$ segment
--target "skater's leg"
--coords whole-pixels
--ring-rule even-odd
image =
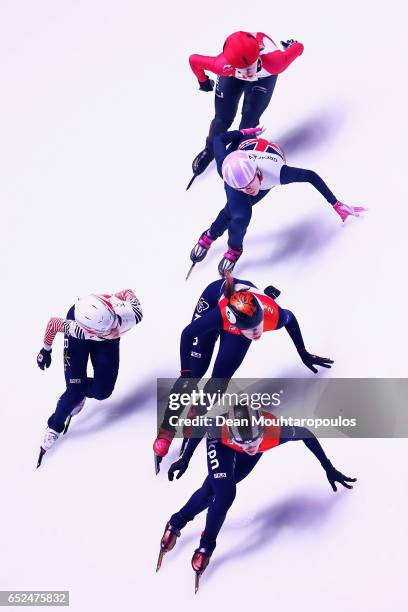
[[[230,380],[242,363],[252,342],[252,341],[241,335],[231,334],[223,330],[220,335],[220,346],[214,365],[212,373],[212,377],[218,379],[227,379],[227,385],[229,380]]]
[[[272,96],[277,80],[277,75],[272,75],[255,82],[249,82],[245,83],[244,98],[242,109],[242,115],[239,129],[255,127],[260,123],[261,116],[268,106]]]
[[[209,505],[206,520],[204,531],[201,536],[200,543],[200,547],[204,547],[211,554],[215,547],[218,534],[225,520],[227,513],[235,498],[236,494],[235,463],[237,452],[223,444],[219,438],[207,439],[207,458],[209,477],[213,494],[213,499]]]
[[[48,420],[48,426],[55,431],[59,433],[63,431],[66,419],[70,415],[72,411],[87,395],[87,365],[91,341],[81,340],[68,336],[64,336],[64,372],[66,384],[66,390],[60,398],[55,411]],[[73,312],[69,311],[67,317],[73,319]]]
[[[211,225],[209,229],[210,236],[214,240],[221,236],[226,230],[231,220],[231,217],[228,205],[228,204],[221,210],[216,218]]]
[[[103,400],[109,397],[112,393],[114,389],[118,374],[119,366],[119,354],[120,338],[112,340],[107,340],[100,342],[93,342],[91,347],[90,356],[94,371],[94,377],[88,380],[88,396],[99,400]]]
[[[224,77],[220,76],[217,80],[215,91],[215,116],[211,123],[209,133],[206,142],[206,148],[213,152],[213,140],[214,136],[227,131],[232,124],[236,115],[240,98],[244,90],[244,82],[233,77]]]
[[[207,508],[214,498],[214,493],[212,489],[209,476],[208,475],[202,486],[197,490],[193,494],[188,501],[179,511],[172,515],[169,521],[171,525],[180,530],[186,525],[186,523],[194,519],[196,515],[202,512]]]

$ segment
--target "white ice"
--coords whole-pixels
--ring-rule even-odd
[[[217,53],[225,36],[238,29],[262,30],[279,40],[294,37],[305,43],[305,53],[278,80],[271,105],[262,118],[272,138],[284,147],[289,163],[318,170],[343,202],[369,207],[366,217],[342,223],[311,185],[278,187],[256,207],[236,274],[263,286],[273,283],[283,291],[279,302],[297,313],[309,350],[336,360],[332,371],[320,375],[339,377],[406,377],[407,223],[405,50],[407,42],[402,2],[267,2],[147,3],[86,0],[68,1],[4,2],[0,11],[0,164],[2,299],[1,506],[1,589],[70,590],[72,611],[182,611],[225,607],[342,612],[404,610],[408,603],[406,591],[407,440],[325,440],[325,450],[338,468],[359,479],[354,490],[333,494],[318,463],[300,443],[269,452],[240,488],[198,596],[194,596],[190,559],[204,524],[204,515],[189,526],[157,576],[155,566],[162,529],[170,514],[180,507],[205,476],[205,449],[199,448],[184,479],[170,485],[164,471],[176,454],[177,442],[159,477],[154,477],[151,446],[155,433],[155,377],[178,375],[178,339],[204,286],[217,278],[217,264],[226,243],[222,238],[186,284],[190,247],[224,204],[223,186],[213,167],[185,193],[192,158],[201,149],[213,110],[213,95],[200,92],[186,60],[191,52]],[[63,389],[62,338],[56,339],[51,369],[42,373],[34,363],[49,316],[63,316],[76,298],[89,292],[117,290],[133,287],[144,305],[144,322],[122,340],[120,374],[114,395],[103,403],[89,400],[67,436],[46,457],[40,470],[34,466],[46,421]],[[249,351],[240,376],[309,376],[284,331],[266,336]]]

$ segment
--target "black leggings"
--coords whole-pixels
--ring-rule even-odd
[[[230,77],[218,77],[215,92],[215,116],[211,123],[209,133],[206,142],[206,147],[213,152],[213,141],[214,135],[227,131],[234,121],[238,108],[240,97],[244,94],[241,119],[239,129],[253,127],[259,124],[261,116],[268,106],[274,90],[277,78],[277,75],[272,75],[256,81],[246,81]]]
[[[181,529],[198,514],[208,508],[205,529],[201,536],[200,545],[205,547],[211,551],[215,548],[217,536],[225,520],[228,511],[234,501],[236,494],[236,485],[245,478],[253,469],[263,454],[259,453],[252,456],[244,453],[237,452],[225,445],[217,438],[207,439],[207,453],[208,475],[202,485],[179,511],[171,516],[170,522],[176,529]]]

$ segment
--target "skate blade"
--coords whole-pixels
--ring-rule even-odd
[[[197,176],[197,174],[194,174],[192,178],[189,182],[186,188],[186,191],[189,190],[189,189]]]
[[[187,281],[189,278],[194,267],[195,267],[196,263],[194,262],[191,266],[186,276],[185,280]]]
[[[183,437],[183,441],[180,449],[179,456],[180,457],[182,456],[186,445],[188,440],[189,439],[185,437],[184,439]]]
[[[197,572],[196,571],[195,580],[195,594],[197,594],[199,590],[200,582],[200,578],[201,574]]]
[[[159,455],[154,454],[154,458],[155,474],[157,475],[160,471],[160,464],[162,460],[162,457],[158,456]]]
[[[156,573],[160,570],[162,563],[164,555],[164,551],[162,550],[160,550],[160,551],[157,563],[156,569]]]
[[[73,415],[69,415],[69,416],[64,427],[63,434],[64,435],[66,434],[69,428],[71,422],[72,416]]]
[[[38,469],[41,466],[42,460],[46,452],[41,446],[40,448],[40,452],[38,457],[37,464],[36,468]]]

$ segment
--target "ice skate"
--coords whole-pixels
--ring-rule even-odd
[[[180,535],[180,531],[178,530],[169,523],[167,523],[163,536],[161,540],[160,549],[158,560],[156,568],[156,572],[158,572],[161,566],[163,560],[164,554],[172,550],[176,543],[177,539]]]
[[[43,443],[40,448],[40,451],[37,463],[37,469],[41,465],[43,457],[45,454],[53,445],[57,440],[60,434],[51,428],[47,427],[44,437]]]
[[[226,273],[232,273],[236,263],[241,255],[243,251],[238,251],[228,247],[227,251],[224,255],[218,266],[218,270],[221,277],[225,276]]]
[[[185,280],[189,280],[188,279],[196,263],[203,261],[207,254],[209,250],[214,239],[210,235],[209,230],[206,230],[200,237],[198,241],[191,251],[190,256],[192,263]]]
[[[78,414],[82,409],[85,403],[86,398],[83,398],[79,404],[73,409],[67,419],[64,427],[63,434],[64,435],[66,434],[69,428],[72,417]]]
[[[186,189],[187,191],[191,186],[196,177],[203,173],[214,158],[214,154],[208,149],[206,148],[200,152],[194,159],[192,165],[193,176]]]
[[[191,563],[194,571],[195,571],[195,595],[199,591],[200,578],[203,573],[207,567],[209,563],[211,555],[208,549],[201,547],[196,549],[193,555]]]

